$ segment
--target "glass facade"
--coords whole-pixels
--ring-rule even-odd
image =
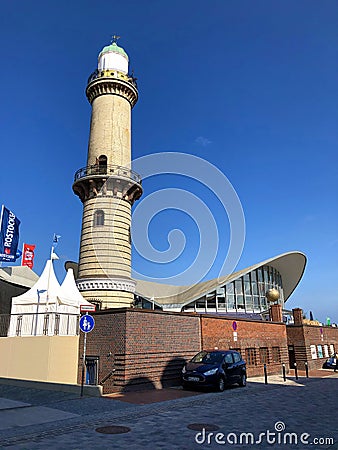
[[[182,311],[211,312],[233,312],[256,313],[260,313],[268,308],[267,301],[265,295],[268,290],[274,288],[278,290],[280,294],[279,302],[284,306],[284,296],[281,275],[276,269],[270,266],[264,266],[254,270],[223,286],[186,305]]]

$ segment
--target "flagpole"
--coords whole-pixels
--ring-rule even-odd
[[[23,266],[24,252],[24,245],[25,245],[23,242],[22,249],[21,262],[21,266]]]
[[[2,223],[2,222],[4,207],[4,205],[2,205],[0,219],[0,227]]]
[[[52,244],[50,256],[50,261],[48,277],[47,286],[47,292],[46,297],[47,303],[46,301],[46,306],[49,305],[49,292],[50,278],[51,272],[53,261],[52,257],[54,252],[54,247]]]

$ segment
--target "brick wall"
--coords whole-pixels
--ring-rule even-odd
[[[203,348],[213,348],[226,349],[228,348],[239,349],[244,359],[247,360],[247,368],[248,376],[256,376],[264,374],[263,370],[264,364],[263,357],[267,351],[267,359],[266,361],[268,374],[281,373],[282,369],[282,363],[285,363],[288,369],[288,360],[287,345],[286,328],[284,324],[265,321],[259,321],[236,319],[237,329],[237,341],[234,340],[233,319],[228,319],[220,317],[201,316],[201,325],[203,344]],[[277,351],[272,348],[279,348],[280,360],[279,362],[274,361]],[[250,358],[248,358],[248,349],[250,349]]]
[[[102,379],[109,375],[116,367],[118,355],[125,353],[126,317],[125,310],[117,310],[113,313],[104,311],[99,313],[93,314],[95,321],[95,326],[93,330],[87,334],[87,341],[86,356],[99,356],[98,379],[99,384]],[[78,382],[81,382],[82,361],[84,333],[80,332],[79,357],[79,363]],[[104,391],[111,392],[114,387],[114,377],[110,376],[104,384]]]
[[[236,320],[238,341],[234,341],[232,324],[234,319],[190,313],[175,313],[137,309],[120,309],[101,311],[95,314],[95,329],[87,335],[87,356],[99,356],[99,382],[115,369],[113,374],[103,384],[104,393],[116,391],[139,389],[143,387],[159,388],[180,383],[180,375],[184,362],[188,360],[202,348],[212,348],[217,347],[221,349],[234,348],[239,349],[246,360],[246,349],[251,349],[247,368],[249,376],[263,375],[263,363],[262,358],[267,357],[266,361],[269,374],[281,372],[281,363],[288,363],[286,329],[283,323],[251,321],[240,319]],[[83,333],[80,334],[79,383],[81,380],[81,370],[83,347]],[[276,362],[276,348],[278,357]]]
[[[287,325],[287,331],[288,345],[294,347],[295,354],[295,358],[297,365],[301,370],[305,370],[305,362],[307,361],[310,370],[318,369],[322,368],[323,364],[327,358],[324,353],[324,345],[327,345],[330,353],[330,344],[334,346],[335,351],[338,351],[338,327],[308,325],[304,324],[302,325]],[[316,349],[317,359],[312,359],[311,352],[311,345],[315,345]],[[323,357],[319,358],[317,345],[322,345]]]
[[[101,311],[95,314],[95,329],[87,335],[87,356],[99,356],[99,382],[114,369],[114,373],[103,385],[104,393],[115,391],[138,389],[144,387],[160,388],[165,386],[179,383],[181,370],[185,362],[200,350],[200,330],[199,317],[194,314],[171,313],[138,309],[118,309],[107,311]],[[83,352],[83,336],[81,336],[80,345],[80,356]],[[81,358],[79,368],[79,383],[81,379]],[[111,351],[111,356],[107,356]]]
[[[200,330],[199,317],[194,314],[185,315],[185,314],[132,309],[127,311],[126,333],[128,337],[126,341],[126,348],[124,359],[126,369],[125,380],[129,387],[142,384],[148,380],[157,388],[179,383],[181,370],[185,362],[200,350]]]

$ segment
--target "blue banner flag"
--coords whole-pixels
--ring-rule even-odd
[[[57,244],[59,240],[61,237],[61,236],[54,233],[53,240],[53,244]]]
[[[19,239],[19,230],[20,220],[16,217],[14,213],[8,209],[3,205],[1,210],[0,227],[0,261],[15,262],[19,255],[17,252],[17,250]]]

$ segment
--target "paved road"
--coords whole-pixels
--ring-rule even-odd
[[[233,387],[222,393],[207,393],[149,404],[137,405],[112,398],[79,398],[71,394],[29,389],[0,385],[0,448],[28,450],[53,449],[57,450],[112,449],[137,449],[168,450],[237,448],[282,449],[338,449],[338,373],[326,378],[300,378],[297,382],[291,378],[285,383],[278,377],[271,377],[268,385],[264,384],[262,379],[252,379],[246,388]],[[107,426],[127,426],[131,431],[121,434],[102,434],[95,430]],[[324,442],[328,438],[334,438],[334,443],[328,441]],[[188,425],[202,430],[191,430]],[[214,429],[204,433],[203,428]]]

